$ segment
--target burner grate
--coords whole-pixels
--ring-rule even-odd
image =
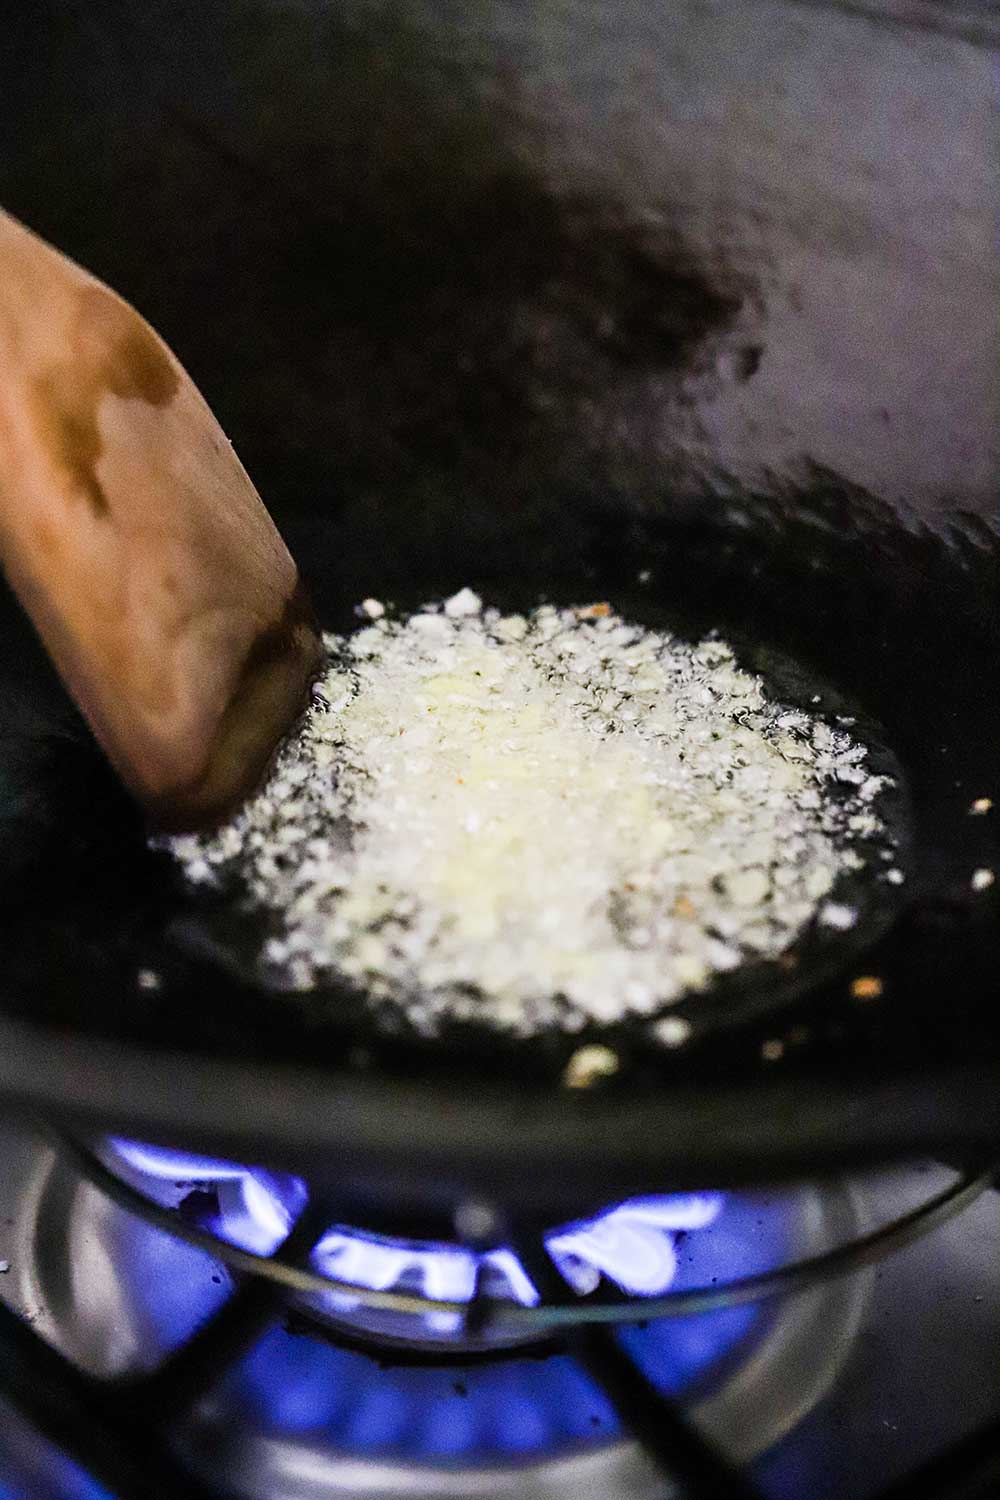
[[[262,1278],[291,1292],[334,1293],[363,1302],[368,1307],[414,1314],[429,1313],[482,1319],[520,1331],[548,1332],[584,1324],[620,1324],[683,1316],[737,1306],[795,1292],[874,1264],[926,1234],[964,1210],[994,1182],[996,1165],[978,1166],[906,1214],[833,1250],[722,1284],[669,1292],[641,1300],[592,1294],[571,1299],[562,1280],[559,1297],[529,1305],[434,1297],[426,1294],[364,1287],[312,1269],[287,1253],[287,1243],[268,1255],[248,1250],[184,1220],[143,1195],[109,1170],[95,1153],[72,1136],[46,1126],[45,1131],[85,1177],[120,1206],[226,1264],[233,1272]],[[532,1266],[551,1263],[544,1236],[536,1232],[533,1245],[523,1232],[512,1235],[521,1258],[528,1254]],[[328,1207],[321,1212],[324,1233],[336,1214]]]
[[[584,1296],[567,1281],[542,1232],[520,1226],[507,1237],[539,1295],[537,1302],[495,1301],[478,1282],[470,1301],[360,1286],[320,1274],[308,1261],[336,1218],[327,1202],[305,1200],[280,1247],[270,1254],[250,1251],[196,1225],[153,1201],[111,1172],[88,1146],[52,1128],[47,1133],[82,1176],[123,1209],[227,1265],[236,1278],[236,1291],[208,1321],[149,1374],[107,1381],[82,1373],[7,1308],[0,1306],[0,1346],[15,1400],[42,1431],[122,1500],[149,1496],[151,1464],[157,1473],[156,1494],[167,1500],[207,1500],[211,1494],[176,1455],[176,1424],[282,1313],[292,1294],[336,1291],[375,1308],[459,1318],[477,1333],[496,1325],[562,1338],[567,1351],[604,1393],[620,1419],[659,1468],[693,1500],[748,1500],[755,1492],[743,1473],[722,1457],[645,1374],[619,1327],[635,1322],[737,1306],[804,1289],[882,1258],[958,1213],[992,1182],[994,1168],[972,1170],[907,1214],[836,1249],[725,1284],[679,1290],[641,1299],[610,1294],[606,1281]],[[893,1492],[894,1500],[912,1494],[904,1487]],[[939,1491],[913,1488],[913,1497]],[[981,1445],[971,1455],[981,1461]]]

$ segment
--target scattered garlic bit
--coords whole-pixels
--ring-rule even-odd
[[[656,1040],[669,1049],[682,1046],[690,1037],[692,1030],[691,1023],[682,1017],[669,1015],[653,1023],[651,1030]]]
[[[157,990],[161,987],[162,981],[160,975],[156,972],[152,970],[143,968],[139,970],[136,977],[136,982],[139,988],[148,991],[153,991]]]
[[[992,809],[993,803],[990,797],[984,796],[978,798],[973,801],[969,809],[970,814],[975,815],[984,815]]]
[[[609,1048],[601,1045],[587,1045],[574,1052],[566,1066],[563,1076],[563,1082],[566,1087],[578,1089],[591,1087],[602,1079],[612,1076],[618,1072],[620,1064],[618,1055]]]
[[[361,602],[360,610],[369,619],[374,620],[382,618],[385,613],[385,607],[383,603],[377,599],[373,598],[367,598]]]
[[[973,873],[971,881],[972,889],[977,892],[983,891],[989,888],[994,884],[996,876],[994,870],[984,867],[976,869]]]
[[[755,907],[760,905],[770,893],[770,883],[766,872],[761,869],[750,869],[737,872],[730,876],[725,877],[726,892],[733,903],[740,907]]]
[[[481,609],[481,600],[470,588],[463,588],[445,602],[444,609],[445,613],[449,618],[456,619],[478,615]]]
[[[768,1062],[774,1062],[780,1060],[784,1053],[785,1049],[784,1042],[780,1039],[775,1038],[767,1040],[762,1044],[760,1049],[762,1058]]]
[[[518,641],[523,640],[528,631],[528,620],[522,615],[517,614],[500,618],[493,627],[494,633],[501,641]]]
[[[820,899],[829,893],[835,883],[835,870],[827,866],[817,865],[809,874],[806,880],[806,889],[809,896],[814,899]]]
[[[903,884],[905,878],[903,873],[898,867],[893,867],[887,871],[885,877],[888,882],[894,885],[899,885]]]
[[[852,981],[850,988],[851,995],[857,1000],[868,1001],[879,998],[883,993],[884,988],[883,981],[876,976],[861,976]]]
[[[466,589],[401,621],[362,605],[365,623],[349,637],[324,636],[329,656],[311,710],[282,749],[270,781],[229,824],[211,834],[167,841],[193,882],[241,881],[253,903],[276,919],[259,957],[263,977],[292,992],[345,976],[380,1004],[395,1003],[418,1030],[431,1035],[448,1019],[475,1019],[525,1036],[552,1025],[571,1031],[632,1016],[655,1017],[667,1004],[746,962],[785,954],[840,877],[862,864],[857,840],[885,839],[876,799],[886,779],[867,773],[865,749],[841,726],[767,699],[760,679],[740,667],[729,644],[713,636],[694,645],[629,624],[600,602],[575,609],[544,605],[527,615],[503,615]],[[819,919],[836,929],[854,925],[855,909],[826,901]],[[681,1021],[666,1018],[665,1045],[679,1044]]]
[[[837,930],[848,930],[854,926],[857,920],[857,912],[855,908],[842,904],[829,902],[824,904],[819,913],[819,920],[821,924]]]

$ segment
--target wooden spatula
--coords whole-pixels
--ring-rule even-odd
[[[242,466],[199,392],[168,348],[132,306],[0,210],[0,560],[65,681],[117,771],[160,827],[194,828],[218,819],[254,788],[280,738],[302,705],[321,650],[293,561]]]

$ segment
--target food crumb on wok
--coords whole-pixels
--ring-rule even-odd
[[[984,867],[974,870],[971,881],[972,889],[977,892],[981,892],[992,887],[995,881],[995,872],[989,868]]]
[[[694,643],[626,622],[604,601],[505,615],[465,587],[440,604],[398,618],[375,597],[363,601],[357,631],[324,637],[328,656],[310,709],[285,743],[263,790],[220,830],[166,840],[192,883],[234,889],[268,920],[259,958],[261,975],[278,989],[308,991],[345,980],[380,1008],[394,1008],[426,1035],[453,1021],[477,1021],[524,1036],[552,1026],[571,1032],[636,1016],[651,1018],[748,962],[778,959],[809,924],[845,931],[858,920],[857,907],[829,897],[891,843],[879,813],[879,795],[890,779],[873,773],[848,726],[769,698],[759,677],[741,666],[732,647],[714,634]],[[687,1040],[688,1022],[666,1015],[657,1038],[667,1048]]]
[[[592,1087],[603,1079],[611,1077],[620,1070],[620,1058],[611,1048],[597,1044],[592,1044],[580,1048],[571,1055],[563,1074],[563,1081],[566,1087],[579,1089]]]
[[[837,930],[844,931],[851,929],[857,922],[857,912],[855,908],[841,903],[827,902],[821,908],[819,914],[819,920],[823,925]]]
[[[992,809],[993,803],[991,797],[983,796],[975,799],[972,803],[969,810],[971,815],[985,815]]]
[[[681,1046],[690,1039],[692,1031],[691,1023],[683,1017],[672,1015],[668,1015],[654,1023],[651,1029],[655,1039],[665,1047],[672,1048]]]

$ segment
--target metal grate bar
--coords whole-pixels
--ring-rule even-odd
[[[127,1412],[148,1413],[159,1422],[169,1422],[189,1411],[200,1398],[284,1311],[288,1294],[282,1285],[256,1278],[245,1280],[232,1297],[198,1331],[147,1376],[116,1382],[109,1389],[109,1400],[115,1400]],[[309,1205],[300,1215],[279,1250],[292,1263],[304,1262],[329,1225],[322,1209]]]
[[[113,1176],[92,1152],[75,1140],[49,1130],[83,1173],[122,1206],[228,1263],[240,1280],[237,1292],[213,1318],[150,1375],[105,1383],[82,1374],[8,1309],[0,1305],[0,1363],[11,1386],[11,1401],[70,1457],[111,1488],[119,1500],[147,1500],[152,1474],[161,1500],[223,1500],[194,1482],[172,1455],[164,1426],[186,1411],[283,1310],[290,1294],[338,1285],[308,1269],[309,1252],[333,1220],[331,1205],[311,1202],[273,1258],[248,1254],[183,1224]],[[605,1287],[589,1298],[576,1297],[547,1250],[542,1231],[535,1226],[505,1237],[537,1286],[544,1307],[516,1312],[536,1313],[537,1326],[561,1327],[568,1351],[610,1400],[620,1419],[658,1467],[691,1500],[759,1500],[756,1489],[688,1421],[678,1403],[662,1395],[629,1354],[612,1323],[635,1317],[642,1306],[651,1318],[666,1299],[624,1300],[621,1309]],[[994,1424],[884,1492],[878,1500],[981,1500],[1000,1492],[1000,1424]],[[887,1228],[794,1269],[804,1281],[807,1269],[818,1277],[876,1258],[960,1209],[991,1180],[992,1170],[966,1178]],[[775,1291],[775,1276],[749,1278],[724,1292],[726,1300],[748,1301]],[[475,1327],[488,1324],[499,1309],[484,1296],[481,1281],[472,1304],[456,1306]],[[453,1307],[445,1302],[380,1294],[386,1305],[405,1304],[405,1310]],[[688,1312],[701,1301],[701,1291],[693,1301],[675,1298]],[[705,1298],[707,1306],[719,1305],[715,1291]]]
[[[677,1404],[663,1397],[636,1366],[618,1340],[614,1330],[603,1325],[582,1328],[571,1343],[572,1352],[616,1408],[623,1423],[662,1470],[679,1483],[690,1500],[758,1500],[756,1489],[715,1450],[686,1418]]]
[[[612,1403],[624,1427],[631,1433],[665,1476],[678,1483],[689,1500],[760,1500],[756,1491],[738,1470],[728,1463],[685,1417],[678,1404],[663,1396],[647,1379],[619,1342],[615,1328],[604,1325],[583,1325],[567,1333],[568,1349]],[[513,1247],[543,1298],[556,1303],[576,1302],[551,1257],[541,1234],[513,1235]]]
[[[979,1195],[994,1185],[998,1168],[995,1163],[974,1170],[909,1212],[871,1232],[834,1249],[723,1284],[670,1292],[646,1299],[609,1296],[543,1302],[537,1307],[495,1303],[491,1313],[515,1331],[539,1329],[555,1333],[572,1324],[642,1322],[664,1317],[684,1317],[722,1307],[732,1307],[802,1290],[878,1262],[928,1233],[966,1209]],[[150,1200],[110,1171],[89,1148],[42,1117],[34,1117],[34,1125],[66,1154],[83,1176],[120,1207],[225,1263],[233,1271],[278,1282],[296,1293],[346,1292],[367,1306],[417,1314],[430,1310],[466,1315],[468,1304],[411,1293],[371,1290],[292,1263],[279,1252],[266,1256],[247,1251],[184,1222],[174,1212]]]
[[[183,1469],[152,1428],[143,1423],[123,1423],[117,1408],[109,1405],[99,1384],[74,1368],[63,1356],[53,1349],[14,1312],[0,1302],[0,1363],[4,1376],[5,1397],[64,1454],[114,1494],[117,1500],[163,1500],[224,1500],[217,1490],[209,1491]]]

